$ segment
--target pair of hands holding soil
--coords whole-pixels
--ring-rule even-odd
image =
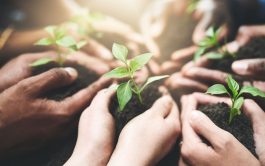
[[[222,71],[214,69],[210,69],[210,67],[213,63],[213,60],[209,60],[206,56],[202,56],[199,60],[195,61],[191,61],[182,67],[181,71],[175,73],[168,79],[166,84],[172,89],[176,89],[180,88],[185,89],[189,92],[196,91],[205,92],[208,88],[210,86],[216,83],[225,83],[225,77],[226,79],[229,73]],[[242,84],[251,84],[256,87],[264,91],[264,74],[265,68],[264,70],[265,59],[261,58],[256,59],[250,59],[238,60],[233,62],[231,67],[232,71],[242,79]],[[226,48],[230,53],[238,52],[237,51],[252,39],[256,37],[264,36],[265,33],[263,25],[258,26],[246,26],[240,27],[235,41],[233,41],[222,47]],[[175,60],[178,62],[184,61],[182,60],[193,56],[194,51],[196,48],[192,49],[181,50],[175,54]],[[251,82],[247,80],[255,80]]]
[[[176,104],[170,96],[165,95],[156,101],[150,109],[130,121],[123,129],[119,137],[116,147],[114,142],[115,132],[115,122],[109,110],[109,105],[112,97],[115,92],[112,88],[100,90],[93,100],[90,106],[83,112],[79,123],[78,140],[72,155],[65,165],[110,165],[156,165],[174,146],[182,134],[182,141],[179,148],[181,149],[181,158],[179,161],[179,165],[183,166],[188,164],[193,165],[255,165],[265,164],[265,144],[264,140],[265,134],[264,125],[265,114],[261,108],[252,100],[246,100],[243,107],[244,113],[251,119],[254,131],[254,136],[256,147],[256,152],[260,160],[260,162],[235,138],[229,133],[216,126],[208,117],[196,109],[199,104],[205,104],[223,102],[231,104],[228,98],[222,98],[205,95],[206,94],[196,93],[182,97],[181,101],[182,105],[181,116]],[[210,144],[205,143],[206,139]],[[201,137],[205,138],[203,141]]]

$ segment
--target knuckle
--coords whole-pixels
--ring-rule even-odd
[[[195,150],[192,146],[188,146],[184,144],[183,144],[181,148],[181,155],[185,158],[191,158],[195,151]]]
[[[65,71],[61,69],[53,69],[51,70],[50,71],[50,78],[56,80],[60,80],[64,81],[68,79],[69,77],[68,73]]]
[[[252,63],[254,64],[250,65],[250,68],[249,69],[253,71],[265,71],[265,61],[263,60],[261,60],[256,63]]]
[[[233,139],[232,133],[231,135],[229,132],[225,132],[223,135],[222,139],[221,140],[221,147],[225,148],[226,149],[230,147]]]

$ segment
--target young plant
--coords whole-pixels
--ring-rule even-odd
[[[44,65],[52,61],[54,61],[58,63],[58,64],[62,66],[63,65],[66,58],[70,53],[77,51],[87,43],[84,41],[76,42],[74,38],[66,34],[66,30],[62,27],[53,26],[49,26],[45,28],[45,30],[49,35],[49,37],[40,39],[40,40],[35,43],[35,45],[42,46],[54,46],[56,50],[57,54],[57,58],[55,60],[51,58],[42,58],[32,63],[31,66],[35,67],[38,66]]]
[[[215,27],[211,27],[207,30],[205,38],[201,40],[198,44],[199,48],[194,55],[194,61],[197,61],[202,55],[206,53],[207,50],[213,48],[218,48],[216,49],[220,48],[220,46],[218,40],[218,36],[220,35],[222,28],[217,29],[216,31],[214,28]]]
[[[230,97],[232,102],[232,106],[230,110],[229,119],[229,124],[231,123],[234,117],[241,114],[241,112],[240,110],[244,102],[244,97],[241,95],[245,94],[249,94],[253,96],[259,96],[265,98],[265,93],[258,89],[254,87],[250,86],[243,86],[241,89],[238,83],[233,79],[231,75],[229,75],[226,80],[228,88],[221,84],[216,84],[212,86],[208,89],[206,93],[208,94],[215,95],[225,94],[229,96]]]
[[[152,54],[150,53],[146,53],[135,57],[131,59],[127,58],[128,54],[128,50],[125,46],[114,43],[112,48],[112,52],[115,58],[120,61],[125,65],[120,67],[119,67],[109,72],[104,75],[105,77],[114,78],[128,78],[130,79],[126,82],[122,83],[117,87],[117,95],[119,106],[119,110],[122,111],[125,107],[132,97],[132,93],[136,94],[141,104],[143,101],[141,94],[146,87],[150,84],[154,82],[162,79],[168,77],[167,75],[161,76],[157,76],[148,78],[146,82],[142,85],[137,84],[134,77],[136,72],[137,71],[141,69],[148,63],[152,56]]]
[[[186,11],[188,14],[192,14],[196,9],[198,5],[199,1],[200,0],[190,0],[188,4],[188,6],[186,10]]]

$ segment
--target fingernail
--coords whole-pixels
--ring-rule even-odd
[[[74,79],[76,79],[78,75],[78,73],[74,68],[68,67],[63,69]]]
[[[232,65],[232,70],[238,74],[246,74],[248,69],[248,64],[243,62],[237,61],[239,62],[234,62]]]

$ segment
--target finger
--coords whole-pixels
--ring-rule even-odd
[[[188,78],[184,77],[179,73],[176,73],[171,76],[171,77],[166,80],[165,85],[171,89],[172,90],[178,89],[179,90],[185,90],[189,92],[195,91],[199,91],[204,92],[208,89],[208,87],[207,85],[194,80],[192,80]]]
[[[234,72],[240,75],[246,76],[250,76],[256,78],[265,79],[264,73],[265,71],[265,59],[247,59],[243,60],[236,61],[232,64],[232,68]]]
[[[208,14],[205,14],[195,28],[194,32],[193,33],[193,41],[194,43],[198,43],[205,37],[207,29],[209,25],[209,24],[213,18],[212,19],[212,14],[210,13],[206,13]]]
[[[181,62],[186,62],[192,59],[193,56],[196,51],[197,51],[198,47],[196,46],[190,46],[190,47],[182,49],[176,51],[172,54],[171,59],[175,61],[180,63]]]
[[[196,99],[198,103],[204,105],[208,104],[212,104],[216,103],[223,102],[231,106],[231,100],[229,98],[223,97],[218,97],[209,95],[202,93],[201,93],[196,92],[192,94],[195,99]]]
[[[225,81],[228,76],[228,74],[217,70],[213,70],[200,67],[193,67],[183,72],[183,75],[191,79],[192,79],[205,82],[208,81],[210,81],[216,83],[221,83],[225,84],[226,81]]]
[[[177,104],[173,101],[172,107],[170,112],[166,119],[166,120],[170,122],[174,122],[175,125],[179,127],[180,127],[179,111]]]
[[[159,65],[156,61],[152,60],[150,60],[148,64],[149,68],[152,74],[153,73],[155,75],[159,75],[161,73],[161,69]]]
[[[112,80],[107,78],[106,78],[103,77],[98,80],[90,85],[86,88],[81,90],[75,94],[71,97],[66,98],[63,102],[62,100],[62,107],[65,108],[66,111],[68,111],[73,114],[79,111],[84,109],[89,105],[91,101],[98,91],[106,87],[110,84]]]
[[[88,69],[95,72],[100,75],[105,73],[109,71],[110,69],[110,67],[105,63],[99,59],[90,56],[84,53],[80,52],[76,52],[69,56],[67,58],[68,61],[73,62],[86,67]]]
[[[260,108],[256,102],[250,99],[246,99],[244,102],[243,107],[242,106],[243,110],[243,111],[246,115],[248,117],[251,119],[253,126],[255,128],[254,126],[260,126],[264,123],[265,115],[264,111]]]
[[[161,66],[161,69],[162,73],[167,74],[173,73],[180,70],[182,66],[182,64],[175,62],[169,61],[164,62]]]
[[[77,78],[78,74],[76,70],[72,68],[55,68],[36,76],[32,77],[31,77],[20,82],[18,85],[26,94],[32,97],[38,96],[53,89],[57,89],[56,88],[65,86],[71,84]]]
[[[230,53],[236,53],[239,49],[241,47],[237,41],[232,41],[234,42],[231,42],[227,44],[224,46],[223,45],[223,50],[226,50]]]
[[[173,105],[173,101],[171,97],[169,96],[164,96],[160,98],[153,104],[153,106],[148,110],[151,111],[156,114],[163,117],[164,118],[166,118],[170,112]]]
[[[97,94],[92,101],[90,106],[91,110],[96,110],[103,111],[110,110],[108,109],[109,105],[110,101],[111,101],[111,97],[115,94],[116,90],[112,88],[107,88],[109,89],[104,89],[98,92]]]
[[[207,140],[208,140],[213,147],[218,150],[222,148],[224,139],[225,141],[224,136],[228,135],[227,134],[227,132],[221,129],[214,124],[206,115],[199,111],[192,111],[190,118],[190,124],[191,126],[197,134],[202,136]]]
[[[200,57],[197,61],[191,61],[186,64],[182,67],[181,72],[184,72],[188,70],[193,67],[206,67],[210,64],[210,60],[205,56]]]
[[[112,54],[106,47],[94,40],[90,39],[88,41],[87,39],[87,44],[83,47],[82,48],[83,51],[93,56],[96,56],[103,59],[108,60],[112,60],[113,58]]]
[[[198,104],[196,99],[195,99],[193,95],[185,95],[181,97],[181,120],[183,121],[189,117],[189,114],[193,111],[191,110],[195,110],[196,109]]]

